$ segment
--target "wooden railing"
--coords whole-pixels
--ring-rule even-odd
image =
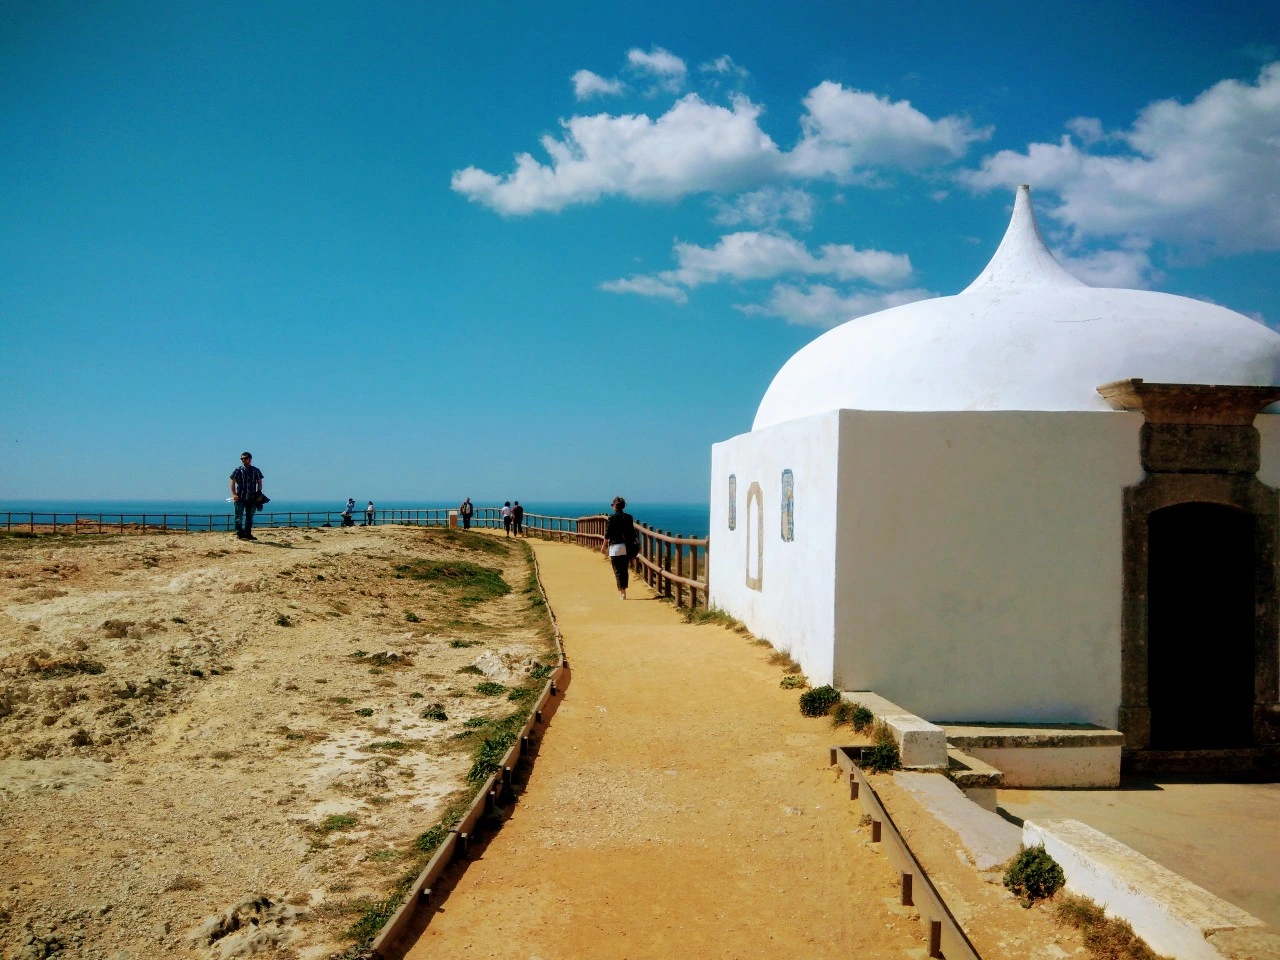
[[[683,537],[636,523],[640,539],[640,551],[632,565],[635,572],[662,597],[672,599],[678,607],[707,608],[707,575],[709,539],[703,538]],[[576,518],[534,517],[538,521],[552,521],[551,525],[529,523],[531,516],[525,518],[526,533],[548,539],[572,540],[582,546],[601,551],[605,542],[605,531],[608,515],[600,515]],[[558,521],[572,524],[571,530],[557,526]]]
[[[708,539],[679,536],[636,523],[640,538],[640,552],[633,562],[633,570],[662,597],[672,599],[678,606],[707,607]],[[4,531],[67,533],[228,532],[234,529],[234,514],[154,513],[81,513],[28,511],[0,513]],[[605,543],[606,514],[575,518],[525,513],[523,520],[524,535],[575,544],[600,551]],[[359,509],[351,517],[353,525],[381,525],[448,526],[457,508],[408,508],[375,510],[371,519]],[[254,514],[254,528],[302,528],[342,526],[342,511],[286,511]],[[502,528],[501,507],[476,506],[471,524],[480,528]]]

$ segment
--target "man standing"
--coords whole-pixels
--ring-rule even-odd
[[[252,465],[252,454],[246,451],[241,454],[241,465],[234,470],[230,476],[230,489],[234,506],[236,536],[241,539],[254,541],[258,539],[252,534],[253,518],[258,506],[258,498],[262,491],[263,473],[256,467]]]
[[[474,507],[468,496],[459,507],[458,512],[461,519],[464,530],[468,530],[472,516],[474,511]]]
[[[519,537],[523,535],[523,527],[524,509],[517,499],[512,506],[512,524],[515,537]]]

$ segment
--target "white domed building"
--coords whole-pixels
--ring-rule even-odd
[[[1245,316],[1212,304],[1151,291],[1091,288],[1066,272],[1045,247],[1024,185],[1005,237],[980,277],[958,295],[916,302],[848,321],[801,348],[778,372],[760,404],[751,432],[714,445],[712,456],[710,601],[798,660],[812,682],[874,692],[931,721],[1089,723],[1121,730],[1133,765],[1156,767],[1194,759],[1245,767],[1275,754],[1280,738],[1280,616],[1277,589],[1280,500],[1280,416],[1258,414],[1280,397],[1280,335]]]

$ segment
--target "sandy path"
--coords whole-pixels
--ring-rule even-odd
[[[923,938],[914,912],[896,905],[898,877],[859,824],[859,811],[826,761],[833,734],[827,722],[800,716],[795,692],[778,689],[779,669],[766,663],[768,651],[721,627],[684,625],[674,608],[651,599],[641,584],[626,603],[618,600],[603,558],[571,544],[536,543],[546,589],[559,618],[574,678],[545,738],[533,776],[511,819],[464,874],[407,955],[412,958],[504,957],[535,958],[923,957]]]

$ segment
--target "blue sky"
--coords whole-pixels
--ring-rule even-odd
[[[0,497],[220,497],[240,449],[252,449],[274,498],[486,499],[705,501],[711,443],[745,431],[773,374],[795,350],[840,320],[915,298],[957,292],[979,272],[1003,234],[1016,183],[1032,183],[1043,228],[1068,267],[1100,286],[1143,286],[1211,300],[1280,326],[1280,8],[1275,3],[873,4],[846,1],[804,4],[5,4],[0,7],[0,340]]]

